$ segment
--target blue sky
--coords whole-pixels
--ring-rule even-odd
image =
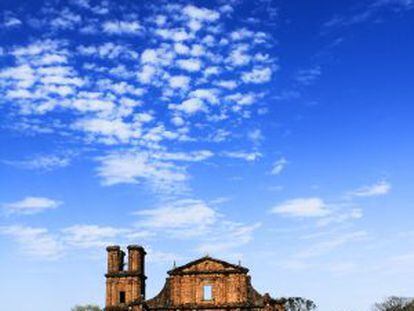
[[[206,254],[235,262],[239,260],[251,270],[254,285],[260,292],[270,292],[272,296],[304,296],[315,300],[322,311],[369,310],[372,303],[390,295],[413,296],[414,281],[413,177],[414,157],[413,134],[414,4],[412,0],[333,1],[151,1],[15,1],[3,0],[0,5],[0,146],[0,253],[3,302],[5,309],[31,311],[64,311],[78,303],[104,303],[105,246],[109,244],[142,244],[148,249],[148,296],[158,293],[174,260],[181,264]]]

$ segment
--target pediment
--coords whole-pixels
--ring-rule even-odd
[[[247,273],[248,269],[239,265],[235,265],[221,260],[207,256],[190,262],[182,266],[173,269],[168,272],[170,275],[179,274],[188,274],[211,273]]]

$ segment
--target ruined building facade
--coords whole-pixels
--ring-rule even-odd
[[[272,299],[268,294],[261,295],[252,287],[248,269],[244,267],[206,256],[179,267],[175,267],[169,271],[164,287],[154,298],[146,299],[145,290],[146,283],[145,268],[145,250],[141,246],[131,245],[128,249],[128,263],[125,267],[125,252],[118,246],[111,246],[107,248],[108,256],[108,270],[106,276],[106,311],[146,311],[215,310],[285,311],[283,305],[280,301]]]

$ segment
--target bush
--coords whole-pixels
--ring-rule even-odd
[[[95,305],[86,305],[82,306],[78,305],[71,309],[71,311],[102,311],[102,310],[99,306]]]

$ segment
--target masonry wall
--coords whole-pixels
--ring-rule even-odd
[[[127,303],[134,301],[139,300],[141,296],[141,280],[135,277],[128,277],[108,277],[106,285],[106,305],[109,306],[119,304],[120,294],[121,291],[125,292],[125,299]]]
[[[170,277],[171,299],[172,304],[175,305],[195,304],[204,305],[213,304],[217,305],[247,303],[247,279],[246,275],[240,274],[217,274],[213,273],[211,274],[183,275],[178,275]],[[204,285],[212,285],[212,300],[204,300],[204,294],[203,289]]]

